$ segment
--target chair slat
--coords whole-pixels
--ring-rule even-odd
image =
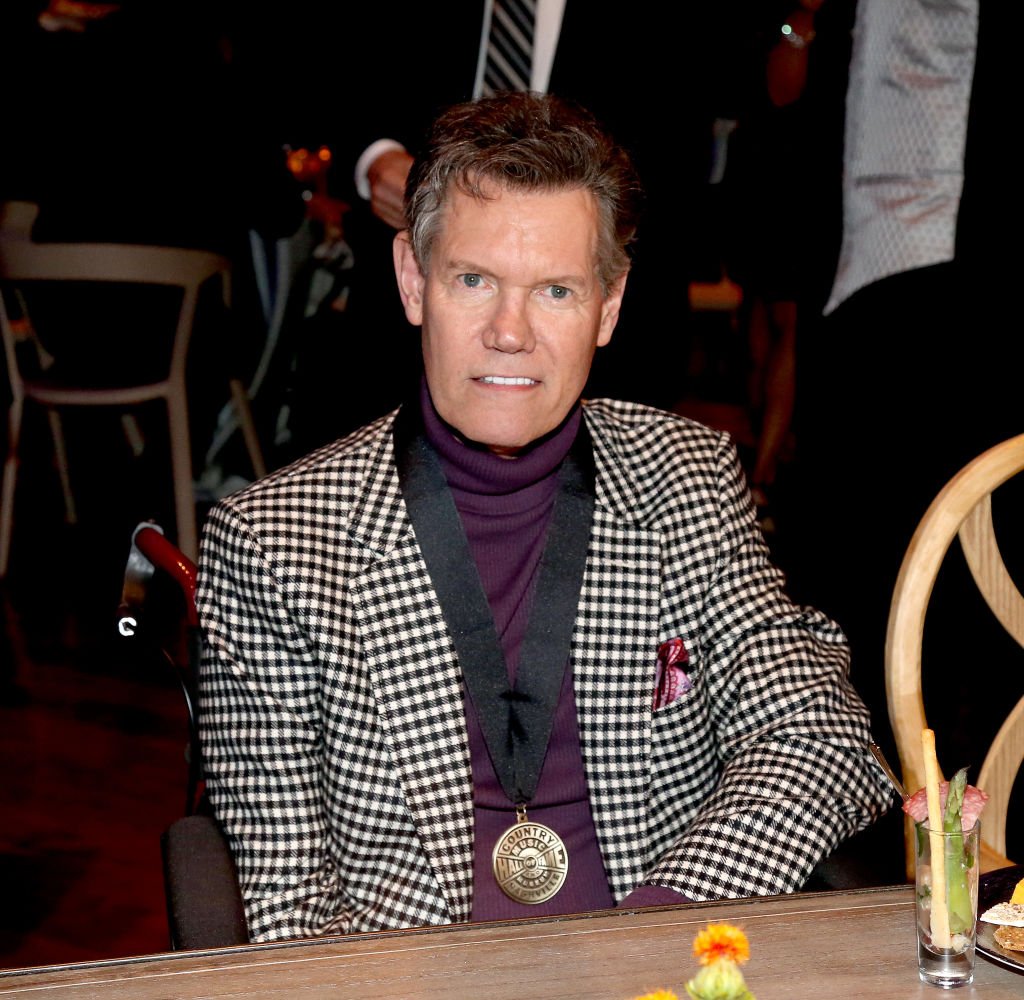
[[[1008,573],[998,550],[991,513],[991,493],[1024,468],[1024,434],[991,447],[956,474],[935,498],[918,525],[904,558],[891,601],[886,643],[885,664],[888,711],[899,754],[905,787],[912,792],[924,785],[924,765],[920,734],[927,724],[922,692],[922,642],[927,608],[938,572],[954,537],[959,535],[973,578],[994,614],[1017,641],[1024,646],[1024,599]],[[983,856],[994,866],[1005,859],[1006,812],[1015,777],[1024,757],[1024,708],[1019,704],[1007,719],[989,751],[977,782],[991,796],[983,824]],[[908,877],[913,877],[914,851],[913,825],[906,823],[906,857]]]

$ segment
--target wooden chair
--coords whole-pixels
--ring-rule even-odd
[[[0,493],[0,578],[6,575],[9,559],[24,401],[31,400],[47,408],[64,494],[67,521],[76,521],[58,407],[99,406],[119,408],[124,413],[141,404],[160,399],[165,404],[168,423],[178,545],[193,560],[198,549],[186,380],[186,365],[201,287],[217,279],[225,308],[230,307],[230,263],[222,256],[198,250],[133,245],[34,243],[29,236],[38,207],[21,201],[0,204],[0,277],[7,299],[0,295],[0,320],[12,397],[8,415],[8,447]],[[164,365],[156,375],[151,370],[132,381],[130,372],[114,385],[80,384],[65,370],[59,378],[48,375],[45,351],[40,350],[21,291],[36,282],[50,288],[59,282],[160,286],[180,289],[181,295],[176,317],[172,317],[173,338]],[[256,477],[266,471],[247,396],[239,379],[229,379],[230,392]],[[75,336],[88,337],[98,357],[103,357],[104,316],[77,316]],[[143,350],[152,343],[152,318],[137,316],[138,337]],[[26,347],[32,362],[26,364]]]
[[[997,619],[1018,644],[1024,647],[1024,598],[1005,567],[994,533],[991,493],[1024,468],[1024,434],[999,443],[973,460],[951,479],[933,501],[918,526],[904,558],[893,595],[888,624],[885,660],[888,711],[899,753],[905,787],[911,793],[925,784],[921,731],[927,726],[922,695],[922,639],[926,610],[941,563],[955,536],[959,539],[974,582]],[[990,795],[982,823],[982,871],[989,871],[1012,864],[1006,857],[1006,817],[1014,780],[1024,759],[1024,697],[1008,714],[986,756],[976,783]],[[914,823],[906,818],[907,875],[913,879]]]

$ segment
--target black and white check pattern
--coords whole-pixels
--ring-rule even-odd
[[[470,917],[472,893],[472,788],[458,663],[399,492],[388,417],[222,501],[206,522],[198,602],[207,641],[201,679],[202,728],[210,797],[233,845],[254,940],[464,921]],[[867,752],[869,716],[847,681],[847,647],[838,629],[819,613],[789,603],[761,538],[733,446],[725,435],[653,409],[603,400],[586,406],[598,470],[596,513],[571,653],[584,759],[598,839],[616,899],[645,881],[668,886],[696,899],[792,891],[838,842],[879,815],[891,796]],[[651,714],[657,645],[676,635],[687,645],[693,690]]]
[[[482,92],[486,97],[505,90],[524,91],[530,90],[533,52],[536,0],[494,0],[487,43]]]

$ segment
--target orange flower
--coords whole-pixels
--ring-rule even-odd
[[[678,1000],[678,995],[669,990],[660,989],[653,992],[635,998],[635,1000]]]
[[[707,965],[719,959],[726,958],[740,965],[750,958],[749,944],[746,936],[739,928],[727,923],[710,924],[696,935],[693,946],[693,952],[702,965]]]

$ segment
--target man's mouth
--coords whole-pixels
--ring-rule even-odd
[[[537,380],[526,377],[508,377],[492,375],[486,375],[481,377],[477,380],[490,385],[517,386],[519,385],[526,386],[538,384]]]

